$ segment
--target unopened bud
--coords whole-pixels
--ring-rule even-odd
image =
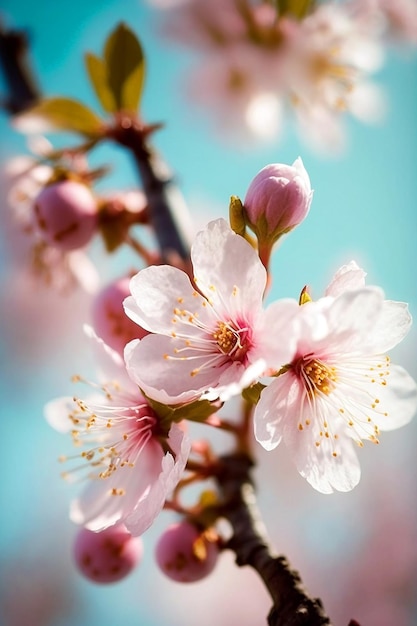
[[[74,557],[78,570],[88,579],[97,583],[114,583],[126,577],[141,560],[143,552],[143,545],[140,537],[132,537],[123,525],[119,524],[108,528],[98,533],[82,528],[77,535],[74,546]]]
[[[260,246],[266,242],[272,243],[302,222],[308,213],[312,197],[312,192],[309,177],[303,165],[301,158],[297,158],[293,165],[279,164],[271,164],[263,168],[255,177],[249,187],[244,202],[247,223],[257,236]]]
[[[124,348],[127,343],[133,339],[142,337],[148,334],[148,332],[130,319],[126,314],[123,305],[125,298],[130,295],[129,282],[130,284],[130,277],[126,276],[110,284],[99,292],[93,303],[92,310],[92,323],[95,331],[106,343],[120,354],[123,354]]]
[[[209,539],[207,533],[201,531],[195,526],[187,521],[183,521],[169,527],[161,537],[156,547],[156,561],[163,572],[170,578],[178,582],[192,582],[197,581],[209,575],[215,567],[219,551],[218,542]]]
[[[98,221],[97,201],[87,185],[71,180],[65,180],[45,186],[34,201],[34,216],[36,225],[44,241],[50,245],[65,251],[77,249],[86,245],[96,232]]]

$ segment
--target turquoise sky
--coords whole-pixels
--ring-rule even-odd
[[[417,319],[417,55],[390,49],[384,68],[375,78],[386,90],[389,105],[385,122],[371,127],[348,120],[349,146],[344,154],[336,158],[318,156],[301,143],[290,127],[281,143],[245,150],[221,143],[208,120],[191,109],[180,92],[181,76],[191,59],[162,40],[157,33],[157,15],[145,2],[126,0],[94,0],[65,3],[40,0],[35,5],[27,0],[2,0],[0,18],[8,26],[27,30],[31,39],[32,63],[44,94],[74,96],[96,107],[84,70],[82,56],[87,49],[98,54],[108,33],[122,19],[140,36],[148,59],[146,90],[142,113],[148,122],[163,121],[167,126],[157,135],[156,144],[175,172],[180,186],[200,224],[216,216],[227,216],[229,195],[244,196],[252,177],[265,165],[272,162],[290,163],[301,155],[315,191],[311,211],[305,223],[284,241],[274,257],[272,297],[297,296],[304,285],[310,284],[314,296],[319,296],[338,267],[354,258],[368,273],[368,283],[381,285],[390,299],[408,301],[413,316]],[[20,547],[27,549],[30,557],[42,560],[45,532],[50,533],[51,546],[67,560],[72,530],[65,514],[70,492],[57,478],[55,460],[65,443],[42,423],[42,404],[54,396],[69,392],[68,373],[72,373],[71,355],[78,368],[85,357],[66,348],[64,364],[57,347],[53,352],[43,351],[35,365],[36,349],[10,342],[8,327],[1,330],[2,374],[0,384],[4,413],[5,445],[2,454],[8,477],[0,486],[2,499],[9,503],[0,537],[1,562],[16,562]],[[97,589],[78,579],[71,571],[65,572],[70,590],[70,612],[61,611],[50,622],[52,626],[122,625],[159,626],[163,619],[150,603],[135,600],[139,585],[144,599],[152,590],[153,563],[151,554],[146,557],[141,576],[113,588]],[[96,154],[94,158],[117,163],[108,185],[112,188],[135,185],[135,173],[122,154],[106,149]],[[0,114],[0,163],[25,150],[25,140],[12,129],[5,114]],[[417,378],[416,333],[414,329],[398,353],[401,362]],[[1,254],[2,304],[7,304],[6,280],[9,267],[5,253]],[[405,433],[394,443],[407,460],[410,444]],[[173,617],[168,626],[189,625]],[[19,332],[30,343],[30,329],[24,328]],[[151,543],[163,524],[149,534]],[[22,319],[30,325],[30,309]],[[407,432],[417,434],[415,426]],[[41,361],[46,352],[48,361]]]

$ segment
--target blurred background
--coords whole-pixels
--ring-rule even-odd
[[[43,0],[1,0],[0,20],[6,27],[26,30],[30,38],[31,63],[43,94],[73,96],[96,108],[96,102],[84,70],[83,55],[87,50],[99,54],[109,32],[123,19],[140,37],[147,57],[147,76],[142,112],[146,122],[164,122],[164,128],[155,135],[155,144],[171,166],[198,228],[214,217],[227,216],[230,195],[244,196],[251,179],[264,165],[274,162],[291,163],[301,155],[315,191],[311,211],[306,221],[282,243],[273,260],[273,283],[270,297],[297,297],[304,284],[310,285],[314,297],[320,295],[336,270],[353,258],[368,272],[367,283],[381,285],[390,299],[409,302],[412,314],[417,318],[417,55],[393,47],[376,79],[386,90],[388,105],[383,122],[369,126],[347,119],[349,141],[345,151],[337,156],[318,155],[301,142],[290,124],[280,141],[246,147],[224,142],[209,120],[189,104],[181,88],[183,75],[190,63],[190,53],[167,42],[161,34],[159,10],[140,0],[74,0],[70,4]],[[252,626],[264,624],[271,603],[253,572],[237,569],[230,554],[223,554],[214,573],[202,582],[182,586],[167,579],[155,567],[153,552],[157,538],[172,518],[164,512],[144,537],[145,553],[142,564],[126,581],[102,588],[80,578],[71,561],[71,546],[75,531],[66,514],[73,489],[60,479],[57,457],[68,450],[68,442],[44,422],[43,405],[53,397],[72,393],[70,378],[73,373],[88,374],[92,365],[83,341],[81,325],[90,318],[89,297],[78,292],[66,298],[22,280],[19,240],[7,216],[7,177],[2,173],[1,206],[3,227],[0,233],[1,453],[3,472],[0,487],[2,511],[0,538],[0,625],[5,626],[79,626],[123,624],[127,626]],[[314,492],[297,473],[283,447],[269,454],[259,450],[257,476],[260,506],[276,549],[289,557],[312,593],[321,597],[336,626],[345,626],[352,617],[363,626],[414,626],[417,622],[417,465],[416,454],[417,420],[403,429],[383,434],[380,447],[366,445],[360,452],[363,474],[359,486],[351,493],[327,496]],[[93,154],[93,161],[112,164],[112,174],[101,183],[103,189],[133,188],[137,182],[130,162],[119,149],[101,148]],[[11,157],[28,152],[26,138],[14,130],[6,113],[0,112],[0,164],[2,171]],[[99,244],[92,250],[104,283],[124,269],[129,260],[124,251],[108,259]],[[417,378],[417,333],[415,327],[391,357]]]

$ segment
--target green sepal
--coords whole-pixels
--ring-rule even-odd
[[[231,196],[229,206],[229,218],[231,229],[237,234],[244,237],[245,235],[246,226],[245,213],[243,205],[239,197],[235,196]]]
[[[23,113],[17,116],[14,121],[17,127],[24,129],[27,123],[34,122],[40,126],[38,131],[43,132],[56,130],[60,130],[73,132],[81,134],[87,137],[98,137],[102,132],[103,126],[103,122],[90,108],[78,101],[73,99],[62,97],[44,99]]]
[[[140,43],[137,37],[125,24],[121,23],[117,27],[110,35],[106,41],[104,51],[104,61],[107,72],[107,80],[108,86],[114,98],[116,106],[116,110],[123,110],[135,112],[139,105],[143,88],[145,69],[145,61],[143,51]]]
[[[308,286],[305,286],[302,290],[299,297],[299,305],[301,306],[307,303],[312,301],[312,298],[308,290]]]
[[[243,399],[249,403],[255,405],[258,403],[261,393],[266,386],[263,383],[257,382],[243,390],[242,395]]]
[[[115,112],[117,109],[116,101],[108,83],[106,63],[101,59],[88,51],[85,55],[85,63],[90,80],[99,101],[106,112],[111,113]]]
[[[212,402],[208,400],[201,400],[181,405],[169,406],[147,397],[147,401],[158,416],[163,425],[164,421],[168,425],[174,422],[179,422],[183,420],[187,420],[201,423],[206,421],[210,415],[218,411],[220,407],[218,402]]]

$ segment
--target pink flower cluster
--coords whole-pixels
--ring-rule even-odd
[[[412,323],[406,303],[386,300],[381,288],[365,285],[365,272],[353,261],[339,269],[322,297],[314,301],[304,288],[300,299],[279,299],[265,307],[264,298],[267,285],[267,267],[259,257],[264,241],[273,242],[301,222],[309,211],[312,193],[307,173],[299,158],[291,167],[273,163],[260,171],[250,186],[243,207],[242,220],[258,235],[258,250],[222,218],[211,222],[197,234],[191,250],[192,278],[183,271],[168,265],[150,266],[105,288],[97,297],[92,316],[96,332],[89,326],[85,329],[95,347],[101,372],[99,384],[90,383],[94,393],[86,398],[59,398],[46,405],[46,417],[52,426],[71,435],[81,465],[63,475],[71,480],[84,468],[90,480],[86,489],[71,504],[70,519],[94,534],[82,533],[77,544],[78,566],[90,579],[103,582],[119,579],[139,558],[140,547],[129,540],[145,533],[185,475],[192,445],[182,421],[188,418],[214,425],[217,417],[198,413],[201,406],[217,408],[231,398],[242,394],[252,405],[254,438],[268,451],[285,443],[300,474],[320,493],[352,490],[360,479],[360,467],[356,451],[367,441],[378,445],[381,432],[407,425],[417,410],[417,384],[402,367],[391,363],[388,352],[404,339]],[[213,569],[218,551],[217,539],[202,526],[185,520],[183,524],[167,531],[157,548],[157,560],[163,570],[175,580],[192,581],[203,577]],[[108,542],[129,546],[114,557]],[[102,541],[95,540],[94,533],[105,533]]]
[[[392,3],[386,0],[305,3],[305,14],[296,17],[289,2],[286,12],[278,12],[273,3],[230,0],[218,0],[208,3],[203,0],[184,0],[181,4],[168,2],[163,17],[163,34],[177,43],[197,50],[201,60],[189,73],[185,87],[190,98],[214,117],[222,136],[231,137],[235,142],[252,140],[265,141],[278,138],[284,126],[284,120],[290,111],[294,115],[301,137],[319,150],[337,150],[343,147],[345,139],[343,118],[346,111],[361,120],[368,122],[379,119],[383,110],[383,94],[368,78],[382,65],[387,36],[393,34],[405,43],[414,45],[417,41],[417,10],[413,0]]]

